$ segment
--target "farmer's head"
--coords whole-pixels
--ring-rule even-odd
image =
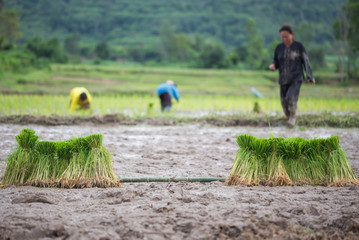
[[[283,24],[279,31],[281,35],[281,39],[284,44],[289,45],[293,42],[294,37],[294,33],[292,27],[288,24]]]
[[[176,85],[173,83],[175,82],[171,80],[167,80],[166,82],[167,84]]]
[[[87,96],[85,92],[81,93],[80,97],[80,101],[82,101],[82,102],[86,100],[87,98]]]

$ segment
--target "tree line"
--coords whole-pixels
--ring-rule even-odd
[[[91,60],[95,65],[105,60],[136,62],[151,66],[158,66],[176,64],[181,64],[186,67],[209,68],[256,69],[266,69],[272,58],[275,46],[279,43],[279,34],[276,30],[277,37],[267,44],[264,37],[261,33],[254,18],[247,18],[244,25],[244,33],[243,40],[233,47],[227,48],[226,43],[199,33],[187,33],[179,29],[169,21],[164,21],[158,27],[158,41],[147,43],[132,43],[125,45],[117,45],[107,41],[89,42],[80,34],[71,34],[61,40],[57,37],[48,39],[37,36],[28,39],[24,42],[20,41],[21,33],[19,29],[20,20],[18,14],[15,10],[2,9],[0,13],[0,44],[2,59],[8,65],[21,66],[29,62],[39,66],[53,62],[61,63],[74,62],[80,62],[84,60]],[[304,21],[294,26],[295,37],[304,43],[311,43],[305,45],[314,69],[319,69],[325,66],[325,55],[329,49],[339,57],[339,63],[336,70],[344,74],[344,69],[347,69],[347,76],[357,78],[359,74],[357,61],[358,51],[358,4],[355,0],[349,0],[343,7],[338,18],[334,21],[332,29],[334,33],[335,40],[332,46],[328,42],[321,44],[315,44],[316,32],[315,28],[311,23]],[[5,57],[5,51],[17,52],[10,54],[15,59],[27,53],[26,61],[10,61],[9,52]]]

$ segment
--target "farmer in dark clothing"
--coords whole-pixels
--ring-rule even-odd
[[[294,40],[294,33],[290,25],[284,24],[279,31],[281,35],[282,43],[277,45],[275,50],[273,63],[268,67],[273,71],[279,68],[279,74],[280,94],[282,107],[285,114],[288,119],[288,123],[292,126],[295,126],[296,118],[297,103],[301,85],[304,79],[303,66],[305,68],[307,79],[311,84],[315,84],[315,80],[313,76],[308,56],[304,47],[300,42]]]
[[[172,101],[171,100],[173,96],[179,103],[179,93],[177,87],[172,80],[167,80],[166,83],[162,83],[162,84],[158,86],[157,90],[157,94],[159,97],[161,101],[161,110],[164,111],[170,111],[172,105]]]

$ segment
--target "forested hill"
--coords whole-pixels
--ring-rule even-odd
[[[267,46],[274,38],[278,38],[278,29],[282,23],[288,23],[297,26],[306,21],[314,28],[315,36],[313,41],[320,43],[327,41],[332,41],[332,23],[346,0],[293,0],[289,1],[281,0],[100,0],[9,0],[5,0],[5,8],[14,9],[19,12],[21,29],[24,41],[36,35],[45,38],[57,37],[63,39],[70,35],[78,34],[82,42],[93,42],[106,41],[112,44],[147,44],[159,42],[160,27],[166,22],[176,27],[176,32],[190,34],[198,33],[206,37],[222,41],[226,47],[237,46],[245,41],[245,29],[248,18],[253,18],[257,24],[258,30],[263,37]]]

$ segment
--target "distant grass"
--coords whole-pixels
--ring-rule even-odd
[[[18,73],[0,73],[0,92],[51,94],[68,94],[71,88],[77,86],[85,86],[91,93],[98,94],[154,94],[158,85],[168,79],[172,79],[178,84],[179,90],[182,95],[208,95],[253,96],[250,90],[253,86],[266,97],[277,97],[279,94],[279,87],[277,82],[278,72],[262,71],[220,70],[194,69],[172,68],[158,68],[135,66],[124,66],[120,64],[107,66],[97,65],[73,65],[69,64],[65,65],[55,64],[48,69],[38,70],[30,72],[26,74]],[[359,86],[343,87],[324,85],[329,79],[332,83],[339,75],[331,73],[320,73],[314,72],[315,76],[324,84],[313,86],[303,84],[301,91],[301,97],[307,97],[356,98],[359,94]]]
[[[159,118],[197,118],[215,116],[217,120],[219,116],[252,116],[256,117],[271,116],[283,117],[279,98],[278,73],[267,71],[216,70],[171,68],[155,68],[136,66],[125,66],[118,64],[111,64],[107,66],[97,65],[62,65],[56,64],[46,69],[30,71],[26,74],[22,73],[14,73],[0,72],[0,116],[33,115],[43,115],[47,116],[54,114],[61,116],[75,116],[85,117],[109,114],[119,114],[131,119],[154,117]],[[330,81],[334,82],[338,74],[324,73],[315,73],[322,84],[314,86],[303,84],[298,105],[298,115],[332,113],[339,117],[327,121],[337,121],[341,115],[359,115],[359,86],[344,87],[324,85]],[[161,114],[160,105],[156,92],[157,86],[168,79],[172,79],[177,83],[180,93],[180,103],[174,102],[171,113]],[[85,86],[93,96],[91,110],[69,113],[69,91],[75,86]],[[250,90],[253,86],[266,97],[263,99],[255,98]],[[257,101],[262,112],[258,114],[253,113],[253,108]],[[153,109],[148,110],[149,104],[153,104]],[[318,125],[324,125],[321,121]],[[356,125],[350,122],[350,126]]]
[[[128,95],[94,95],[90,111],[79,111],[72,113],[69,112],[69,96],[63,95],[28,95],[0,94],[0,115],[4,116],[9,115],[25,114],[44,115],[54,114],[61,115],[91,115],[114,114],[120,113],[130,117],[147,115],[148,105],[152,102],[154,110],[152,114],[161,116],[159,99],[154,95],[142,95],[138,94]],[[180,98],[180,103],[174,102],[171,114],[181,116],[202,116],[214,114],[220,115],[243,114],[253,114],[254,102],[258,103],[263,114],[281,114],[282,110],[279,97],[260,99],[253,97],[230,96],[220,95],[204,95],[200,96],[194,95],[186,95]],[[349,98],[344,98],[340,99],[334,98],[303,98],[298,101],[299,114],[304,113],[359,113],[359,99]]]

